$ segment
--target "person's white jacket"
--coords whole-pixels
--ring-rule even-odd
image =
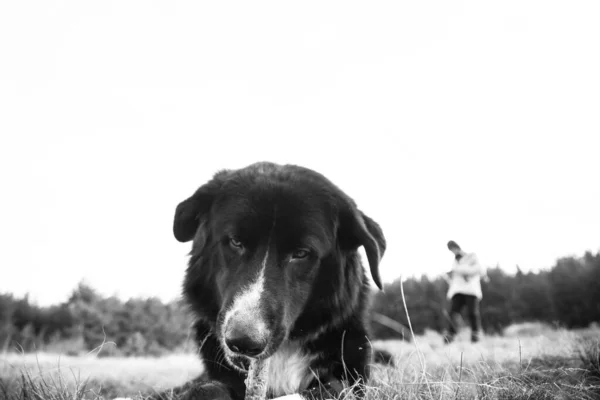
[[[447,298],[450,299],[456,294],[474,295],[480,300],[482,297],[482,293],[480,280],[486,273],[479,263],[477,256],[473,253],[465,253],[459,261],[454,261],[450,275],[448,279],[449,285],[449,289],[447,294]]]

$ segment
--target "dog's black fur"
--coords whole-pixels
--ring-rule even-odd
[[[287,382],[269,382],[269,398],[298,392],[303,398],[333,398],[348,384],[360,395],[369,373],[368,368],[372,355],[366,323],[366,313],[369,300],[369,284],[357,250],[364,245],[373,281],[381,288],[378,266],[387,244],[379,225],[359,210],[352,199],[319,173],[299,166],[258,163],[242,169],[221,171],[177,207],[174,220],[174,236],[181,242],[194,241],[183,287],[184,296],[196,317],[196,338],[206,370],[202,377],[176,390],[185,399],[225,399],[240,400],[244,399],[246,370],[252,358],[279,357],[278,371]],[[257,288],[260,299],[248,295],[250,285]]]

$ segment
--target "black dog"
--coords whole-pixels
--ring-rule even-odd
[[[197,318],[196,329],[197,340],[205,366],[205,373],[197,380],[175,390],[184,399],[243,399],[245,394],[245,378],[250,359],[271,357],[268,380],[270,398],[288,395],[319,399],[335,397],[348,385],[359,395],[363,394],[372,355],[366,324],[369,286],[357,249],[364,246],[373,280],[381,289],[378,267],[386,245],[382,231],[377,223],[357,209],[354,201],[318,172],[297,166],[257,163],[242,169],[221,171],[177,207],[174,220],[174,236],[181,242],[194,241],[184,284],[184,296]]]

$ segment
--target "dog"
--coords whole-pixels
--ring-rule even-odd
[[[364,247],[373,281],[382,290],[379,265],[386,248],[386,241],[379,224],[359,210],[353,200],[324,176],[305,167],[261,162],[236,170],[222,170],[176,208],[173,227],[174,236],[180,242],[193,242],[183,286],[183,296],[197,320],[194,325],[196,340],[206,369],[202,376],[173,391],[180,399],[243,400],[245,395],[245,379],[251,361],[270,358],[267,398],[317,399],[336,398],[344,390],[352,390],[359,396],[363,396],[373,352],[370,344],[367,321],[370,286],[358,252],[359,247]]]

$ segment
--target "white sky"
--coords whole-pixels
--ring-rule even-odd
[[[82,277],[105,294],[156,295],[168,300],[178,295],[190,245],[177,243],[170,233],[175,206],[219,169],[241,167],[259,160],[301,164],[324,173],[354,198],[362,209],[382,225],[390,246],[381,266],[384,280],[390,282],[401,274],[440,273],[448,269],[452,258],[444,245],[452,238],[488,265],[499,263],[512,272],[516,263],[526,270],[551,266],[557,257],[600,249],[600,187],[598,178],[600,149],[600,1],[457,1],[435,0],[375,2],[325,1],[273,2],[123,1],[1,1],[0,12],[0,292],[29,293],[41,304],[63,301]]]

